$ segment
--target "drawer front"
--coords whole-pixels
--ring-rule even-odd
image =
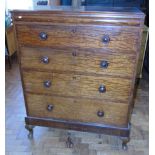
[[[130,77],[130,79],[133,75],[134,68],[135,62],[135,56],[133,55],[125,54],[121,54],[119,55],[105,50],[101,52],[95,51],[92,50],[91,52],[86,50],[70,49],[62,50],[58,49],[36,48],[27,48],[23,47],[22,49],[21,47],[21,64],[22,68],[37,69],[39,68],[40,70],[47,71],[62,71],[66,72],[67,71],[88,73],[106,75],[120,76],[125,77]]]
[[[72,26],[66,25],[68,26],[62,25],[47,26],[29,25],[17,25],[17,34],[18,40],[20,45],[27,45],[48,47],[72,47],[93,48],[104,48],[122,50],[129,50],[133,51],[137,50],[137,47],[139,35],[139,30],[135,28],[134,29],[130,28],[115,27],[109,26],[105,27],[101,26]]]
[[[23,71],[23,76],[25,89],[27,92],[40,93],[52,95],[68,96],[94,98],[117,101],[128,103],[130,88],[131,81],[127,79],[119,78],[107,77],[101,76],[103,77],[95,76],[80,75],[74,74],[69,74],[53,73],[29,71],[27,70],[28,71]]]
[[[119,126],[126,126],[127,124],[128,105],[127,104],[123,104],[117,103],[118,104],[113,103],[96,100],[77,99],[62,97],[55,97],[32,94],[27,94],[26,93],[29,116],[36,117],[50,118],[54,118],[73,121],[84,122],[97,123],[101,123]]]

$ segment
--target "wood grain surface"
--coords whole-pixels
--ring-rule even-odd
[[[26,92],[39,93],[43,94],[68,96],[77,97],[82,98],[80,97],[93,98],[105,100],[111,100],[115,102],[117,101],[117,100],[126,104],[128,103],[128,100],[131,86],[131,81],[127,79],[111,77],[90,76],[73,74],[52,73],[43,72],[39,72],[26,70],[27,71],[23,71],[23,77],[25,89]],[[106,88],[106,92],[104,93],[100,93],[98,89],[99,89],[100,85],[104,85]],[[47,88],[44,86],[44,82],[48,80],[51,81],[51,87]]]
[[[144,14],[136,9],[126,8],[127,9],[115,8],[111,10],[92,10],[88,8],[83,10],[64,10],[65,8],[61,8],[62,10],[45,10],[13,11],[13,19],[15,27],[21,73],[27,112],[26,123],[30,125],[57,127],[76,130],[97,132],[122,136],[129,140],[130,121],[133,102],[133,97],[136,74],[136,68],[139,54],[141,38],[141,33],[143,28],[144,18]],[[104,59],[109,62],[108,68],[104,70],[100,68],[100,61]],[[96,115],[96,111],[105,111],[105,117],[100,118]],[[48,56],[49,60],[49,64],[43,64],[41,60],[43,56]],[[53,112],[46,110],[48,104],[54,104]],[[99,92],[99,88],[102,84],[107,90],[103,93]],[[45,40],[41,39],[40,33],[44,33],[47,36]],[[46,81],[51,82],[51,86],[47,88],[45,84]],[[105,36],[109,36],[109,42],[105,43]],[[98,126],[94,123],[101,123],[101,126]],[[124,126],[122,131],[119,126]],[[79,122],[78,126],[75,125]]]
[[[107,8],[99,6],[92,7],[89,6],[74,10],[73,7],[67,6],[59,6],[61,7],[56,7],[52,8],[44,7],[45,10],[39,10],[39,8],[33,8],[33,10],[16,10],[12,11],[14,18],[14,22],[17,24],[25,23],[23,22],[30,23],[35,23],[36,25],[40,24],[45,25],[55,24],[59,24],[59,25],[63,23],[68,24],[74,24],[91,25],[95,25],[95,24],[99,25],[103,25],[110,26],[108,25],[119,26],[130,26],[132,27],[143,26],[143,23],[144,15],[141,11],[136,8],[110,7]]]
[[[104,48],[122,50],[128,50],[135,51],[137,50],[137,46],[139,33],[139,29],[136,28],[132,29],[133,28],[118,27],[108,26],[110,27],[98,26],[73,26],[68,24],[67,26],[65,25],[42,26],[40,25],[17,25],[17,37],[20,45],[31,45],[35,46],[52,47],[54,46],[59,47],[72,47],[91,48]],[[42,40],[38,37],[41,32],[45,32],[48,36],[47,40]],[[109,35],[110,39],[110,42],[106,44],[102,42],[104,35]]]
[[[128,78],[132,78],[132,76],[134,69],[135,61],[135,57],[134,52],[131,51],[130,54],[126,54],[127,52],[122,50],[122,54],[117,54],[120,52],[116,51],[111,52],[113,51],[104,50],[100,51],[96,50],[72,49],[64,49],[42,48],[34,48],[22,47],[20,51],[21,53],[21,67],[23,68],[32,69],[49,72],[52,71],[61,71],[65,72],[69,71],[74,72],[79,72],[85,74],[90,74],[88,73],[94,74],[98,74],[102,76],[105,75],[109,75]],[[108,62],[108,66],[107,68],[103,68],[101,67],[101,63],[102,61],[106,61]],[[48,57],[49,61],[49,63],[47,64],[43,63],[42,60],[43,57]]]
[[[112,103],[98,100],[78,99],[59,97],[54,97],[41,95],[29,94],[27,92],[26,97],[27,95],[28,106],[29,116],[33,117],[52,118],[62,119],[70,121],[89,122],[100,123],[100,124],[104,123],[105,124],[120,126],[127,126],[128,122],[126,113],[128,112],[128,105],[124,104],[117,103],[117,104]],[[98,111],[102,111],[104,112],[104,116],[102,117],[98,117],[97,114]],[[53,105],[53,110],[48,112],[47,107],[48,105]]]

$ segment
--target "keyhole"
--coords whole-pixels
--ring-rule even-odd
[[[77,54],[75,50],[73,53],[72,51],[72,56],[77,56]]]
[[[76,76],[71,77],[74,79],[72,80],[76,80]]]
[[[75,28],[71,31],[74,33],[76,33],[76,29]]]
[[[75,100],[72,102],[77,103],[77,101]]]

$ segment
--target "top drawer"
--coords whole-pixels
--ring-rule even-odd
[[[43,26],[39,25],[17,25],[17,37],[20,45],[24,45],[48,47],[71,47],[92,48],[101,48],[116,49],[121,50],[128,49],[134,52],[137,48],[138,39],[139,35],[139,30],[135,28],[133,29],[125,27],[116,27],[108,26],[110,27],[98,26],[81,26],[61,25]]]

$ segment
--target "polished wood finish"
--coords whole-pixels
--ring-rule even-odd
[[[61,119],[70,121],[83,122],[98,123],[102,125],[102,124],[106,124],[125,127],[128,125],[126,112],[127,113],[128,112],[128,108],[129,108],[127,104],[120,104],[119,102],[115,104],[108,101],[103,101],[92,99],[80,99],[64,97],[48,96],[32,94],[27,94],[28,109],[29,115],[33,117],[50,118]],[[96,114],[100,111],[104,111],[104,116],[100,117]],[[47,108],[49,108],[48,105],[52,105],[53,106],[52,110],[48,110]]]
[[[94,74],[98,74],[103,76],[106,75],[114,75],[112,76],[131,78],[134,71],[134,67],[136,59],[135,58],[135,54],[131,50],[127,50],[121,51],[117,50],[113,51],[108,49],[104,50],[92,49],[94,50],[77,49],[79,48],[73,49],[63,49],[43,48],[22,47],[21,50],[21,66],[22,68],[39,70],[42,71],[48,71],[46,72],[53,71],[61,71],[66,72],[66,71],[82,73]],[[105,60],[109,63],[107,68],[102,68],[101,66],[101,62]],[[43,63],[42,58],[44,57],[48,57],[48,63]]]
[[[35,117],[27,117],[26,116],[25,121],[27,124],[31,124],[39,126],[44,126],[57,128],[70,129],[79,131],[92,132],[103,134],[114,135],[122,137],[129,137],[130,131],[130,124],[126,127],[122,128],[124,127],[108,126],[103,124],[103,125],[89,123],[85,123],[72,121],[68,121],[56,119],[41,118]]]
[[[13,15],[16,31],[16,35],[18,46],[18,52],[25,98],[27,114],[26,121],[26,125],[35,125],[48,126],[87,131],[98,132],[115,135],[123,136],[123,149],[126,149],[126,144],[129,140],[130,126],[130,119],[132,110],[134,87],[136,75],[136,71],[139,54],[142,28],[143,28],[144,15],[139,10],[128,8],[124,9],[118,8],[111,8],[111,10],[90,8],[79,8],[79,10],[63,7],[58,8],[62,10],[47,10],[41,11],[37,10],[23,11],[13,11]]]
[[[82,26],[62,25],[42,26],[34,24],[35,25],[31,24],[32,25],[18,25],[17,28],[17,36],[18,40],[21,45],[26,45],[48,47],[71,47],[92,48],[105,48],[119,50],[128,50],[135,51],[137,50],[137,46],[139,39],[139,29],[135,28],[136,29],[128,28],[117,27],[109,26],[111,27],[103,26],[95,26],[97,25],[91,26]],[[109,43],[104,43],[103,39],[105,34],[109,36],[111,38],[110,39]],[[46,35],[46,39],[41,39],[40,34],[43,33]]]
[[[6,33],[6,37],[8,50],[8,55],[11,56],[15,53],[17,48],[16,49],[15,39],[14,28],[12,24],[10,27],[6,28],[6,32],[4,33]]]
[[[92,133],[92,128],[90,127],[87,131],[91,132],[80,132],[71,130],[55,128],[52,126],[54,123],[56,128],[56,123],[49,122],[48,124],[44,122],[46,126],[48,125],[52,127],[46,127],[38,126],[34,128],[34,140],[29,141],[27,138],[28,131],[26,130],[24,125],[25,109],[24,104],[23,93],[21,85],[21,81],[19,71],[19,66],[15,60],[11,70],[7,68],[5,74],[6,80],[5,84],[6,104],[5,111],[6,117],[6,155],[10,155],[14,154],[19,155],[24,154],[28,155],[32,154],[37,155],[47,155],[51,154],[54,155],[58,153],[65,155],[96,155],[100,154],[117,155],[126,155],[124,154],[133,155],[149,155],[149,82],[145,78],[148,73],[144,72],[143,77],[144,78],[140,80],[140,84],[138,85],[137,94],[135,100],[135,105],[133,113],[131,119],[131,125],[130,141],[128,147],[128,151],[124,153],[121,149],[121,139],[116,136],[109,136],[105,134],[100,134],[105,132],[105,127],[98,130],[98,133]],[[66,147],[67,135],[71,135],[72,140],[75,145],[72,149]],[[78,122],[76,125],[77,129],[82,129],[86,131],[87,128],[83,125],[83,128],[77,127]],[[123,131],[117,133],[122,134],[127,129],[122,127]],[[38,124],[43,125],[43,123],[36,121],[35,124],[38,125]],[[71,127],[65,123],[63,125],[67,128]],[[118,127],[111,132],[112,135],[116,130],[118,131]],[[111,129],[110,131],[107,126],[106,131],[110,133]],[[95,132],[98,128],[94,127]],[[123,134],[126,136],[128,134]]]
[[[37,93],[41,94],[56,95],[63,96],[80,97],[93,98],[105,100],[111,100],[115,102],[118,100],[119,102],[123,102],[128,105],[129,95],[131,92],[131,80],[112,77],[91,76],[81,75],[71,73],[69,74],[55,73],[40,72],[24,70],[23,73],[23,78],[25,90],[27,92]],[[99,88],[102,84],[103,85],[107,88],[105,93],[101,93],[99,92]],[[45,87],[44,82],[49,81],[51,82],[50,86]]]
[[[139,10],[135,8],[128,8],[116,7],[116,8],[93,6],[80,7],[79,9],[74,9],[73,7],[63,6],[57,7],[53,7],[49,7],[40,8],[40,7],[31,8],[28,10],[15,10],[14,18],[14,22],[20,25],[23,23],[34,24],[32,23],[46,25],[47,22],[49,26],[50,25],[55,25],[59,24],[59,25],[63,24],[69,25],[67,24],[86,25],[91,25],[89,24],[97,25],[118,26],[131,26],[135,28],[138,26],[143,26],[144,20],[144,14]]]

